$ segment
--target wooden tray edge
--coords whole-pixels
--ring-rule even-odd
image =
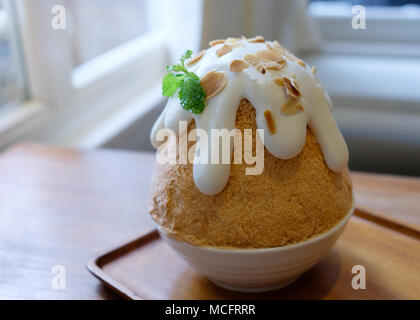
[[[100,267],[104,264],[103,260],[107,260],[108,257],[113,255],[117,252],[123,251],[124,252],[128,252],[127,248],[134,246],[138,242],[142,240],[152,238],[159,237],[158,231],[155,229],[151,231],[142,235],[127,243],[126,242],[110,250],[106,250],[100,254],[94,256],[87,261],[85,265],[88,271],[99,280],[107,287],[121,296],[126,299],[131,300],[143,300],[145,299],[137,295],[132,291],[125,286],[121,284],[107,273]]]
[[[416,240],[420,240],[420,229],[416,226],[410,223],[407,223],[403,221],[381,212],[361,205],[357,205],[354,215],[365,220],[370,221],[379,225],[386,228],[416,239]]]

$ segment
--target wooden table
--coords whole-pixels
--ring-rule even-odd
[[[135,238],[151,229],[152,225],[147,214],[148,185],[154,161],[154,154],[102,150],[83,152],[42,145],[23,144],[13,147],[0,155],[0,298],[17,299],[114,299],[119,297],[102,285],[85,269],[85,262],[93,255]],[[420,230],[420,179],[360,173],[353,173],[353,180],[358,204],[387,214],[380,218],[396,222],[402,226]],[[56,290],[52,288],[52,269],[57,264],[66,268],[66,290]]]

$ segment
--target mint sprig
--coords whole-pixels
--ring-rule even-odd
[[[196,114],[202,113],[205,107],[205,101],[206,94],[200,82],[200,78],[195,73],[188,71],[185,65],[185,61],[191,57],[193,52],[188,50],[181,56],[179,64],[168,66],[166,68],[169,73],[164,78],[162,82],[162,92],[163,96],[172,97],[179,87],[179,92],[178,94],[182,108]]]

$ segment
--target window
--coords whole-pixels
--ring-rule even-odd
[[[375,6],[398,6],[410,4],[420,4],[420,0],[311,0],[314,2],[321,2],[319,1],[328,2],[346,2],[353,5]]]
[[[1,76],[0,99],[2,105],[3,100],[20,102],[15,108],[0,116],[0,148],[22,139],[56,143],[69,146],[94,147],[100,146],[134,122],[152,107],[163,101],[160,92],[160,82],[165,71],[164,66],[187,47],[196,50],[199,42],[201,11],[201,1],[189,0],[176,1],[168,0],[122,0],[117,2],[110,0],[44,0],[40,1],[24,0],[0,0],[16,9],[16,15],[7,20],[0,18],[0,67],[7,66],[7,72],[1,72]],[[64,28],[53,28],[52,19],[59,14],[64,16]],[[13,35],[10,41],[7,21],[20,28]],[[27,74],[27,91],[24,90],[23,74]],[[4,17],[4,7],[2,5],[0,17]],[[22,73],[22,66],[26,66],[26,72]],[[24,48],[19,53],[19,44]],[[184,37],[179,43],[180,33]],[[185,20],[185,12],[190,15]],[[11,64],[10,59],[17,62]]]
[[[25,95],[24,80],[21,60],[20,59],[20,51],[18,37],[13,21],[14,9],[11,3],[0,1],[0,108],[8,105],[12,105],[22,101]]]
[[[73,25],[72,39],[73,61],[74,66],[80,65],[129,41],[146,33],[151,28],[148,22],[147,15],[148,3],[144,0],[122,0],[118,1],[118,6],[113,0],[65,0],[65,8],[68,8],[70,19]]]
[[[385,55],[420,56],[420,1],[416,0],[407,1],[391,0],[363,0],[361,1],[313,1],[309,7],[309,14],[316,22],[323,39],[323,45],[322,50],[330,52],[337,52],[361,54]],[[351,22],[355,14],[351,12],[353,4],[364,5],[366,9],[366,30],[353,30]]]
[[[350,163],[350,169],[388,172],[402,174],[419,174],[418,168],[420,133],[420,93],[419,89],[420,79],[420,1],[416,0],[403,1],[397,0],[361,0],[357,1],[312,1],[307,10],[309,18],[313,21],[317,31],[317,44],[311,52],[303,53],[306,61],[317,66],[317,74],[333,99],[335,117],[344,134],[352,156]],[[366,29],[354,30],[351,23],[355,15],[352,11],[353,5],[364,5],[366,9]]]
[[[314,53],[309,53],[307,59],[312,63],[319,66],[319,76],[329,90],[338,107],[349,105],[365,110],[375,110],[405,112],[420,111],[420,93],[417,88],[420,78],[420,6],[414,4],[398,6],[409,1],[313,1],[308,8],[309,15],[314,21],[319,32],[319,42]],[[355,14],[352,11],[352,3],[366,4],[366,30],[353,30],[351,22]],[[341,81],[335,80],[338,75]],[[342,119],[350,119],[349,116]],[[375,4],[380,6],[369,6]]]

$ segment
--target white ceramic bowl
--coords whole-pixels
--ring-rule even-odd
[[[196,270],[216,284],[227,289],[244,292],[263,292],[282,288],[292,283],[303,273],[312,267],[324,257],[342,233],[355,208],[354,202],[352,207],[344,218],[335,226],[326,232],[306,241],[295,244],[280,247],[256,249],[225,249],[209,247],[199,247],[170,238],[158,228],[161,237]]]

